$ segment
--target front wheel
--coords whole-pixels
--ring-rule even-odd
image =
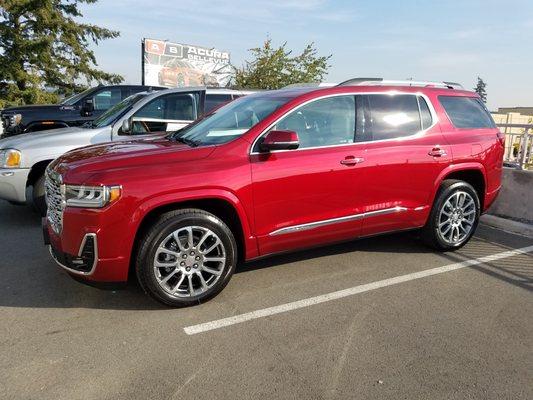
[[[460,248],[468,242],[476,230],[479,221],[480,211],[480,203],[478,195],[475,189],[469,184],[463,181],[455,180],[446,180],[443,183],[435,200],[430,216],[426,225],[423,229],[423,238],[427,244],[439,250],[452,250]]]
[[[34,210],[38,212],[42,216],[46,216],[47,209],[47,205],[45,199],[45,176],[43,173],[35,182],[33,185],[32,198],[32,206]]]
[[[233,235],[229,228],[217,217],[204,211],[195,209],[184,209],[163,214],[143,237],[138,253],[136,264],[137,278],[142,288],[152,297],[158,301],[169,306],[180,307],[194,305],[212,298],[222,290],[229,281],[235,269],[237,258],[237,246]]]

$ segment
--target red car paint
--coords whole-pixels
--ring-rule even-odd
[[[288,251],[392,231],[421,227],[426,223],[434,198],[442,181],[456,172],[467,171],[482,180],[483,192],[480,197],[483,211],[493,202],[500,188],[503,150],[497,129],[458,129],[453,126],[439,100],[439,96],[477,96],[469,91],[432,88],[385,86],[347,86],[305,91],[295,95],[286,103],[237,139],[224,144],[192,148],[182,144],[162,139],[92,146],[70,152],[56,160],[51,167],[61,175],[65,184],[104,185],[122,185],[122,196],[119,201],[101,209],[65,208],[62,233],[58,235],[46,226],[53,247],[62,252],[76,256],[85,233],[95,233],[98,240],[98,260],[94,273],[81,277],[89,281],[118,282],[127,280],[131,259],[136,249],[136,237],[142,224],[151,213],[192,202],[219,199],[233,207],[242,228],[242,255],[248,260],[278,252]],[[338,146],[269,153],[251,154],[254,141],[280,117],[301,104],[320,97],[338,94],[386,93],[391,92],[422,93],[434,108],[438,122],[424,134],[395,140],[354,143]],[[362,213],[369,217],[310,230],[279,235],[274,233],[286,227],[343,217]],[[397,207],[403,211],[385,215],[371,215],[375,211]],[[261,95],[287,96],[286,90]]]

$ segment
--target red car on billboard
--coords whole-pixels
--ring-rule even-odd
[[[217,78],[211,75],[213,74],[205,73],[197,69],[188,61],[183,59],[175,58],[165,63],[161,69],[158,75],[159,84],[163,86],[172,87],[206,86],[213,87],[218,86]]]

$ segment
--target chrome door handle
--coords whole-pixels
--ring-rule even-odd
[[[429,150],[428,155],[435,157],[439,157],[446,156],[447,154],[447,152],[439,147],[435,147],[430,151]]]
[[[349,156],[339,162],[343,165],[349,165],[347,166],[354,165],[364,162],[364,158],[358,157],[353,157]]]

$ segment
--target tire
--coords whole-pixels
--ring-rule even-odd
[[[426,224],[422,231],[422,237],[425,243],[431,247],[440,251],[446,251],[459,249],[467,243],[475,232],[479,221],[480,213],[480,203],[478,195],[476,191],[471,185],[466,182],[458,180],[445,180],[442,184],[435,199],[430,215]]]
[[[45,189],[44,187],[45,177],[43,173],[35,182],[33,185],[32,198],[32,208],[42,216],[46,216],[47,207],[45,199]]]
[[[226,224],[214,215],[199,209],[184,209],[165,213],[159,217],[142,237],[137,254],[135,269],[140,285],[146,293],[159,302],[172,307],[185,307],[199,304],[216,296],[227,284],[234,273],[237,261],[237,245],[233,234]],[[193,246],[189,246],[192,237]]]

